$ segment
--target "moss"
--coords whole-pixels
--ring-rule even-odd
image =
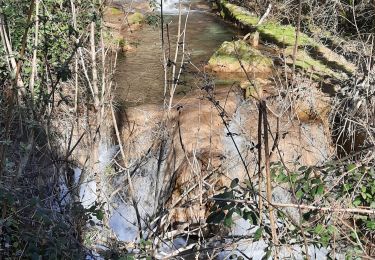
[[[247,71],[253,70],[262,71],[266,71],[271,69],[272,63],[271,59],[262,55],[259,50],[253,48],[243,40],[231,42],[224,42],[220,47],[214,54],[210,59],[208,63],[211,68],[215,71],[230,72],[241,72],[242,70],[239,60]]]
[[[219,4],[221,8],[221,12],[225,14],[226,17],[230,17],[240,24],[254,29],[259,32],[261,38],[272,42],[283,47],[290,47],[295,45],[295,35],[296,31],[294,26],[288,25],[282,25],[274,21],[270,21],[257,26],[259,19],[244,8],[227,2],[224,0],[220,0]],[[354,73],[356,69],[355,65],[350,63],[342,56],[335,53],[326,47],[318,43],[314,39],[303,33],[299,34],[298,46],[301,48],[306,47],[314,52],[313,58],[305,52],[303,54],[303,59],[297,58],[297,66],[303,69],[310,70],[313,68],[324,74],[337,77],[339,74],[332,71],[332,69],[337,69],[350,74]]]
[[[296,65],[297,68],[304,70],[313,74],[314,78],[318,78],[321,76],[330,76],[338,78],[339,74],[335,72],[330,68],[327,66],[322,62],[311,57],[307,52],[303,50],[299,50],[297,54]],[[293,63],[292,56],[293,51],[293,47],[288,47],[290,48],[285,49],[284,53],[288,56],[287,59],[287,63],[291,65]]]
[[[290,46],[294,46],[295,42],[295,29],[293,26],[289,25],[281,25],[277,23],[271,22],[269,22],[264,24],[257,27],[257,29],[259,32],[262,38],[268,39],[273,41],[274,42],[279,45]],[[301,32],[299,36],[298,45],[301,46],[314,45],[313,40],[306,35],[302,33]]]
[[[344,71],[349,74],[353,74],[356,70],[356,66],[353,64],[347,61],[343,56],[339,55],[328,48],[324,46],[320,45],[313,47],[314,51],[319,58],[326,63],[329,64],[330,67]]]
[[[221,58],[219,57],[227,58],[233,60],[238,61],[238,58],[245,62],[260,62],[263,64],[267,65],[271,65],[272,61],[268,58],[262,55],[260,51],[253,48],[248,44],[244,41],[240,40],[239,41],[231,42],[224,42],[214,55],[214,57],[216,57]]]
[[[224,6],[233,18],[247,26],[254,26],[258,23],[259,19],[255,16],[242,7],[222,1],[222,6]]]
[[[123,15],[123,11],[117,8],[113,7],[109,7],[107,10],[107,13],[110,15]]]
[[[239,80],[231,79],[225,79],[215,78],[215,85],[232,85],[239,82],[237,81]]]
[[[141,24],[145,19],[144,15],[138,12],[136,12],[128,16],[128,20],[129,24]]]

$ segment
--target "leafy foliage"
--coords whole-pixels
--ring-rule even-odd
[[[370,165],[357,165],[353,164],[341,165],[330,164],[320,167],[308,167],[304,166],[296,167],[296,171],[291,172],[284,167],[281,162],[272,164],[271,172],[274,182],[289,190],[290,194],[294,192],[299,204],[308,205],[330,205],[332,201],[336,201],[337,205],[370,208],[375,208],[373,200],[375,188],[374,166]],[[318,247],[332,247],[334,242],[339,240],[348,246],[345,251],[348,255],[360,249],[360,240],[371,240],[375,229],[375,220],[373,216],[357,214],[344,217],[338,213],[338,215],[321,211],[317,208],[304,210],[300,219],[305,235]],[[259,210],[251,199],[249,186],[244,183],[239,183],[238,179],[234,179],[229,187],[225,188],[223,192],[213,197],[214,203],[211,208],[211,212],[206,221],[211,224],[222,224],[228,227],[233,227],[233,213],[256,226],[259,225]],[[284,232],[281,240],[287,243],[288,239],[294,241],[303,241],[299,224],[295,222],[285,213],[283,208],[278,208],[277,213],[280,222],[278,226],[279,232]],[[264,236],[270,237],[270,227],[264,221],[251,236],[255,242]],[[336,224],[341,221],[345,221],[344,227]],[[267,216],[268,212],[265,208],[262,215]],[[347,234],[351,234],[349,240]],[[350,228],[352,225],[357,228]]]
[[[0,45],[0,150],[0,255],[8,259],[83,259],[88,250],[83,245],[83,232],[90,228],[89,224],[94,226],[105,217],[102,205],[96,204],[89,208],[85,208],[79,203],[72,203],[77,197],[73,177],[68,175],[69,156],[60,154],[61,143],[55,145],[61,133],[51,126],[51,122],[62,115],[58,107],[61,102],[72,106],[70,95],[75,92],[75,86],[70,82],[74,73],[74,59],[78,48],[87,45],[89,26],[94,20],[100,30],[101,1],[88,1],[46,0],[40,1],[38,17],[35,12],[35,1],[5,0],[0,2],[1,27],[7,34],[11,47],[7,54],[2,35]],[[17,63],[25,92],[22,96],[18,93],[20,86],[15,83],[15,69],[10,61],[13,57]],[[31,99],[32,62],[34,53],[36,49],[36,72],[34,89],[35,99]],[[78,75],[78,81],[84,96],[87,89],[87,81],[83,80],[82,75]],[[60,180],[64,180],[67,190],[66,199],[61,199]],[[37,19],[39,21],[38,46],[34,44]],[[75,3],[76,27],[73,23],[73,16],[71,3]],[[62,158],[64,163],[57,162]],[[92,70],[89,65],[87,70]]]

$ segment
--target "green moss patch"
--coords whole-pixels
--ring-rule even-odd
[[[295,45],[295,36],[296,32],[295,27],[288,25],[282,25],[274,21],[270,21],[257,26],[259,18],[242,7],[226,2],[226,0],[217,0],[224,18],[230,18],[243,26],[259,32],[261,39],[264,39],[284,48],[288,48]],[[332,71],[335,70],[340,70],[352,75],[356,69],[355,65],[350,63],[342,56],[335,53],[323,45],[318,43],[314,39],[303,33],[299,33],[298,45],[300,49],[308,49],[311,51],[310,55],[303,51],[302,50],[301,57],[297,57],[297,67],[307,70],[314,68],[321,74],[336,77],[340,77],[340,74]],[[326,71],[329,74],[325,74]]]
[[[144,15],[138,12],[136,12],[128,16],[128,20],[129,24],[140,24],[144,22],[145,20],[145,19]]]
[[[259,18],[253,15],[248,11],[242,7],[222,1],[221,2],[221,6],[224,7],[224,12],[231,16],[236,20],[246,26],[254,26],[258,23],[259,19]]]
[[[109,7],[106,11],[107,14],[110,15],[122,15],[124,14],[123,11],[117,8],[113,7]]]
[[[287,26],[272,22],[271,22],[258,26],[257,28],[262,38],[270,40],[278,45],[287,46],[294,46],[295,42],[295,29],[293,26],[287,25]],[[314,45],[311,38],[310,38],[306,35],[302,33],[300,33],[298,41],[298,45],[301,46]]]
[[[243,40],[228,42],[224,42],[220,47],[214,54],[210,59],[208,63],[208,67],[214,71],[221,72],[242,72],[244,68],[248,72],[263,72],[270,71],[272,67],[272,60],[269,58],[262,55],[260,51],[253,48]],[[241,66],[242,63],[243,69]]]
[[[329,76],[338,78],[339,74],[334,71],[329,67],[325,64],[319,60],[315,59],[309,55],[306,51],[302,50],[298,50],[296,62],[296,67],[307,72],[312,74],[313,77],[317,79],[323,76]],[[285,48],[284,53],[286,57],[286,61],[288,65],[292,65],[293,63],[292,55],[293,51],[293,47],[290,47],[286,49]]]

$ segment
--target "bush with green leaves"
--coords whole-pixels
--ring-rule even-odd
[[[11,0],[2,0],[0,4],[1,27],[2,33],[0,39],[0,201],[0,256],[9,259],[83,259],[88,251],[83,243],[83,233],[90,228],[88,224],[97,225],[97,220],[103,219],[102,205],[96,204],[89,208],[85,208],[77,201],[77,185],[68,173],[72,162],[68,154],[61,152],[63,124],[56,121],[72,116],[65,110],[72,110],[72,95],[76,90],[75,83],[70,81],[74,76],[74,57],[76,57],[78,47],[88,47],[90,24],[94,21],[97,25],[95,34],[99,43],[102,1],[82,0],[78,1],[58,0],[47,0],[39,1],[39,16],[36,15],[35,1]],[[88,84],[81,70],[77,78],[82,100],[89,103]],[[36,72],[34,90],[35,100],[31,99],[32,62],[34,53],[36,49]],[[63,187],[69,190],[66,196],[70,198],[63,203],[60,196]],[[37,20],[39,20],[38,46],[34,44]],[[17,69],[22,79],[21,87],[15,79]],[[11,49],[4,47],[5,38],[9,39]],[[75,3],[76,13],[72,12],[72,3]],[[22,87],[26,91],[21,94],[17,91]],[[10,61],[15,58],[16,68]],[[61,102],[67,105],[61,110]],[[91,66],[87,65],[87,69],[90,73]],[[89,56],[84,54],[82,60]],[[76,26],[72,23],[75,17]],[[11,53],[5,53],[7,48]],[[82,102],[82,108],[86,103]]]
[[[320,167],[297,166],[295,171],[291,171],[280,162],[273,164],[271,168],[273,184],[281,187],[291,194],[292,199],[291,203],[298,205],[316,206],[312,208],[302,208],[298,220],[294,219],[287,210],[288,206],[274,206],[278,219],[277,231],[283,234],[279,239],[281,244],[288,245],[290,240],[302,246],[305,241],[318,247],[335,248],[349,256],[357,256],[366,253],[370,255],[374,253],[371,246],[374,242],[375,226],[375,214],[369,214],[368,211],[361,213],[361,209],[375,209],[375,204],[373,199],[375,195],[375,178],[373,165],[355,164],[340,164],[330,163]],[[268,207],[263,208],[262,217],[264,221],[260,222],[258,199],[254,200],[252,186],[248,181],[241,183],[238,179],[234,179],[229,187],[225,187],[223,191],[212,198],[213,202],[207,222],[214,225],[223,225],[230,228],[234,225],[234,216],[242,218],[257,227],[256,232],[251,235],[254,241],[264,238],[271,239],[271,228],[268,220]],[[320,210],[320,207],[327,207],[345,209],[342,211]],[[358,213],[350,213],[351,208],[359,209]],[[264,193],[262,202],[267,205]]]

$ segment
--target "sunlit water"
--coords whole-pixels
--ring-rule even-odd
[[[164,95],[164,75],[162,66],[163,58],[161,47],[161,37],[160,28],[146,25],[140,30],[132,33],[130,43],[137,48],[133,51],[127,52],[124,56],[120,57],[118,65],[118,71],[116,80],[118,84],[118,100],[128,106],[133,106],[146,103],[153,104],[157,104],[162,102]],[[202,69],[216,49],[220,46],[222,42],[227,41],[238,35],[238,31],[234,27],[220,19],[217,15],[205,10],[209,7],[203,3],[195,1],[191,6],[191,10],[182,14],[182,21],[184,22],[188,14],[186,41],[186,61],[190,60],[200,69]],[[178,1],[172,0],[166,0],[164,6],[168,7],[169,14],[165,16],[165,23],[169,25],[169,37],[167,37],[167,31],[165,31],[165,48],[169,50],[168,38],[169,38],[171,54],[170,53],[171,60],[173,60],[176,41],[178,14]],[[183,84],[177,89],[177,93],[182,94],[195,87],[192,80],[192,74],[187,72],[195,71],[191,65],[187,69],[181,79]],[[189,10],[188,3],[182,1],[184,10]]]

